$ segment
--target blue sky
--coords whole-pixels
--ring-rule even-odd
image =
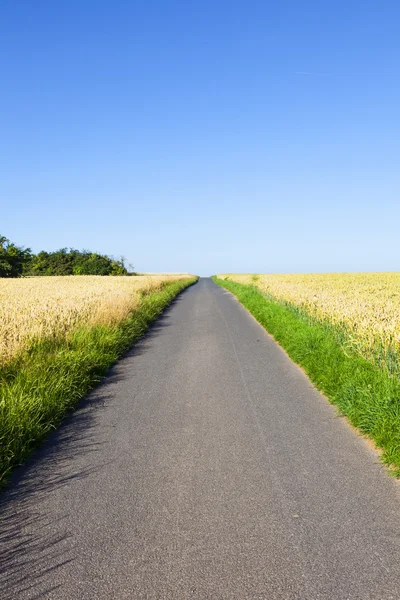
[[[0,14],[0,232],[17,243],[37,250],[73,246],[125,257],[140,271],[189,271],[205,275],[220,272],[283,272],[400,270],[400,164],[400,4],[396,1],[240,1],[96,1],[2,0]]]

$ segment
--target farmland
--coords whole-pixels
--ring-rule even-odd
[[[42,340],[66,339],[79,325],[110,325],[120,322],[138,307],[143,293],[158,292],[165,282],[180,280],[181,276],[170,276],[105,277],[91,276],[78,276],[40,277],[9,279],[0,279],[0,366],[4,365],[14,358]]]
[[[103,377],[110,365],[146,330],[148,326],[181,290],[197,280],[193,277],[179,275],[171,276],[117,277],[81,276],[0,279],[0,479],[6,475],[13,466],[21,462],[27,455],[47,434],[59,424],[67,411],[75,406],[81,397]]]
[[[374,441],[377,447],[383,450],[382,459],[393,468],[393,472],[400,475],[400,273],[339,273],[337,274],[250,275],[222,274],[213,278],[216,283],[232,292],[287,352],[292,359],[303,368],[311,380],[349,419],[352,424]]]
[[[219,275],[223,279],[228,279],[238,283],[255,285],[263,293],[271,298],[297,308],[305,315],[322,323],[331,324],[339,335],[345,351],[357,353],[392,373],[400,374],[400,273],[331,273],[333,274],[237,275]]]

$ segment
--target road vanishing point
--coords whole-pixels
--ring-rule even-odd
[[[123,600],[128,599],[259,599],[400,600],[400,485],[386,473],[376,452],[360,437],[312,385],[305,375],[231,294],[205,278],[181,294],[141,341],[129,352],[25,466],[16,471],[1,499],[1,599]]]

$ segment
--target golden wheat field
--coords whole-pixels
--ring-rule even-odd
[[[279,300],[287,302],[302,309],[315,318],[344,328],[348,336],[348,344],[367,358],[379,362],[386,367],[389,355],[400,356],[400,273],[386,273],[358,273],[246,275],[224,274],[217,276],[223,279],[228,278],[239,283],[256,285],[263,292]]]
[[[13,279],[0,279],[0,365],[5,363],[40,339],[62,336],[67,336],[70,331],[82,324],[110,324],[120,321],[138,306],[141,290],[157,290],[164,281],[182,279],[183,275],[163,275],[159,276],[112,277],[86,276],[36,277]]]

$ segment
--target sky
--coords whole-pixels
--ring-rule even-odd
[[[0,7],[0,234],[34,251],[73,247],[124,257],[137,271],[190,272],[202,275],[231,272],[400,271],[400,173],[400,3],[396,0],[279,1],[192,0],[72,0],[63,3],[50,0],[2,0]]]

